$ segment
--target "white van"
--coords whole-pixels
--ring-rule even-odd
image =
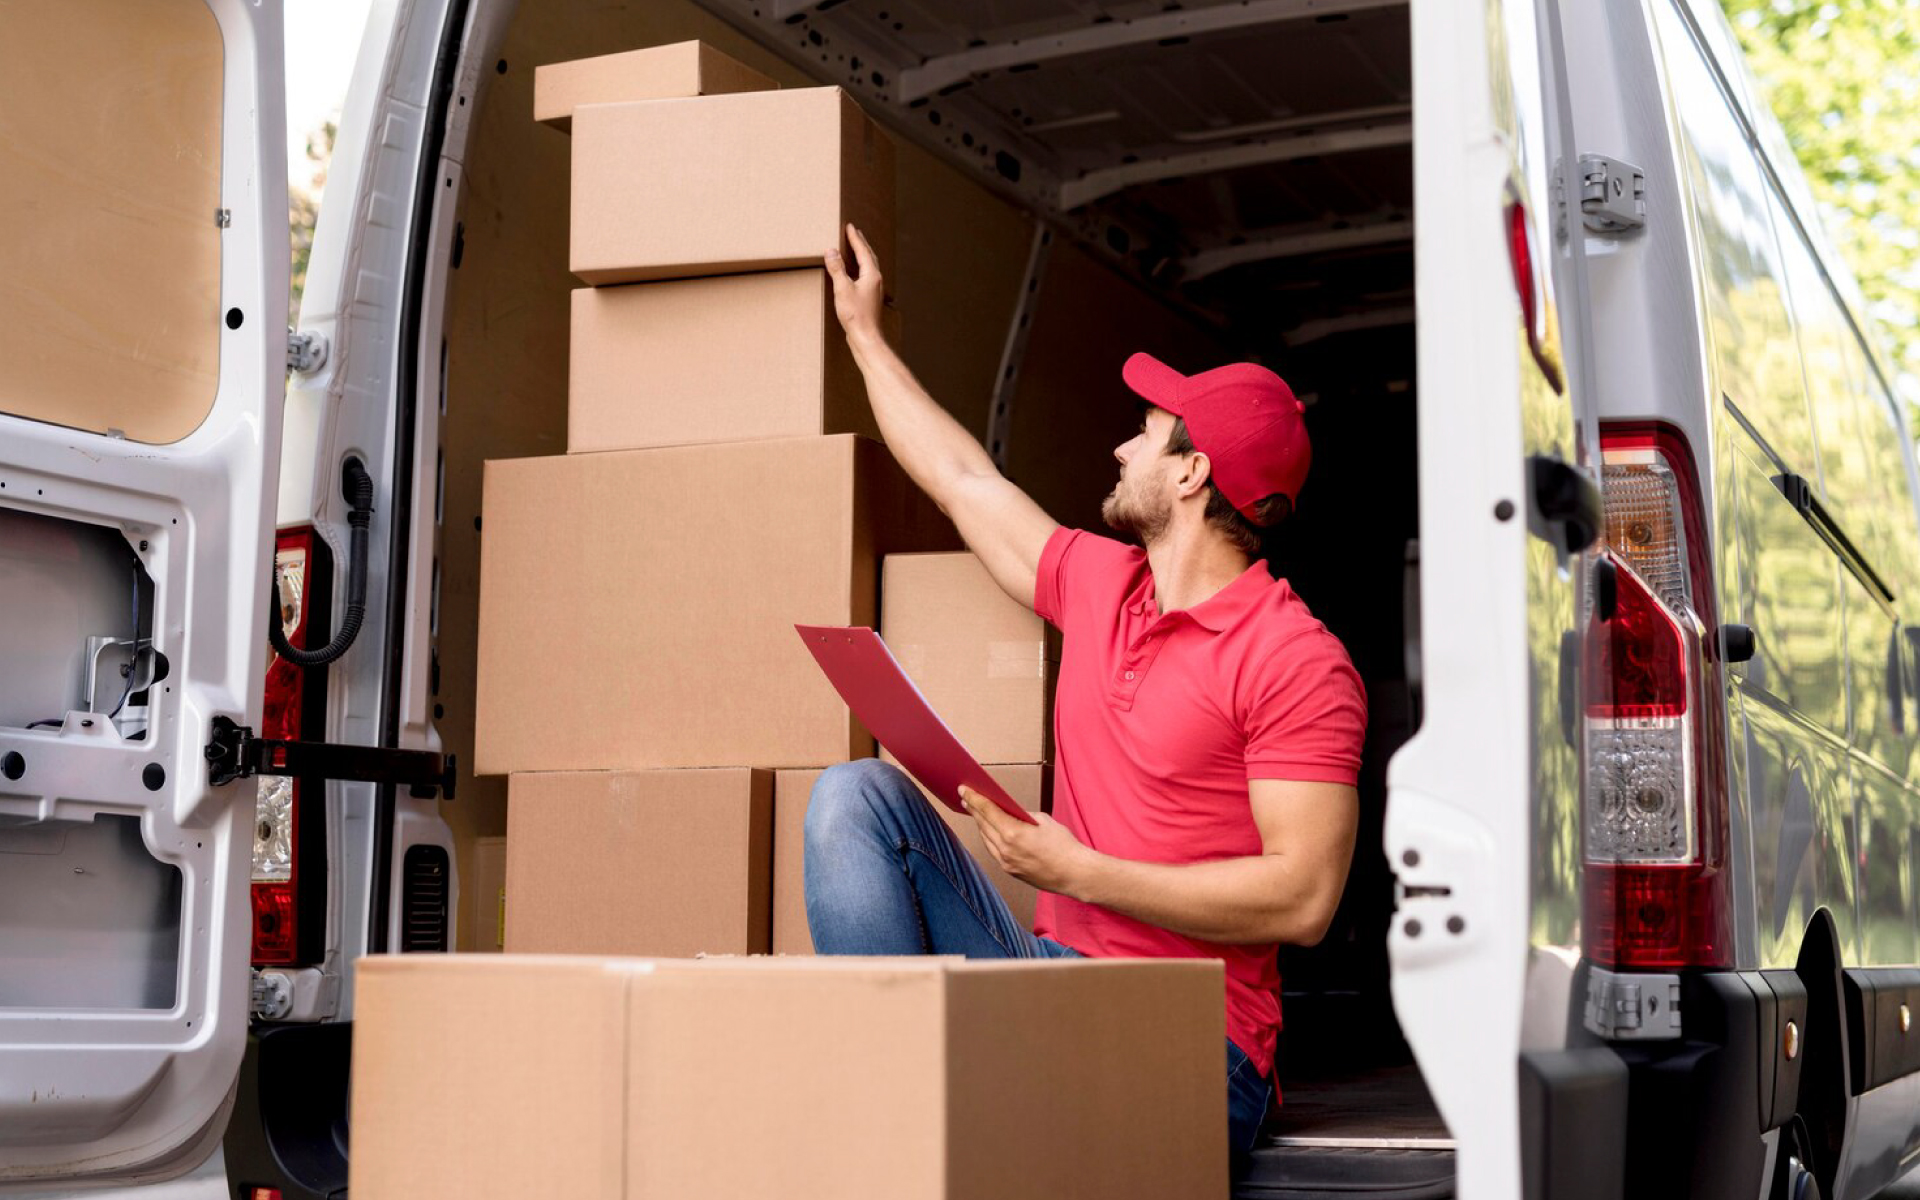
[[[1086,522],[1110,480],[1119,361],[1145,347],[1191,370],[1215,356],[1262,356],[1309,398],[1316,473],[1272,550],[1277,565],[1349,647],[1372,697],[1361,850],[1332,936],[1288,953],[1278,1109],[1239,1196],[1868,1196],[1920,1158],[1920,754],[1920,519],[1909,434],[1849,280],[1713,0],[1262,0],[961,5],[922,0],[375,1],[344,113],[295,337],[280,331],[287,282],[280,9],[258,0],[63,0],[0,9],[0,1192],[191,1179],[241,1200],[343,1194],[353,958],[458,946],[456,864],[501,812],[498,787],[455,774],[471,735],[479,461],[564,447],[566,136],[530,120],[533,65],[699,36],[790,85],[843,85],[901,140],[898,295],[908,361],[1057,517]],[[275,618],[286,640],[331,663],[296,668],[268,644]]]

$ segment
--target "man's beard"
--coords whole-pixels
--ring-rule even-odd
[[[1112,529],[1136,537],[1143,546],[1152,544],[1165,532],[1171,521],[1171,503],[1163,498],[1156,506],[1152,498],[1129,495],[1124,478],[1102,503],[1101,517]]]

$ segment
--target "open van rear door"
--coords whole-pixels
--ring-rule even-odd
[[[223,1131],[247,1032],[252,783],[211,785],[208,759],[217,719],[260,728],[272,523],[287,350],[288,248],[281,6],[249,0],[32,0],[0,6],[0,641],[0,1192],[61,1181],[146,1180],[181,1174],[207,1158]]]
[[[1459,1196],[1522,1196],[1520,1065],[1529,990],[1540,988],[1539,962],[1555,963],[1560,1036],[1576,948],[1578,825],[1539,816],[1579,811],[1578,724],[1566,707],[1577,700],[1579,552],[1599,531],[1600,497],[1589,465],[1598,453],[1579,360],[1562,353],[1559,327],[1580,325],[1585,283],[1579,264],[1581,221],[1566,135],[1552,0],[1495,0],[1464,6],[1416,1],[1411,5],[1420,445],[1420,670],[1422,727],[1390,764],[1385,847],[1400,893],[1388,940],[1397,1015],[1456,1144]],[[1572,851],[1553,858],[1534,835],[1538,828],[1575,830]]]

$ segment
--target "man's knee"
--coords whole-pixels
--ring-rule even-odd
[[[814,784],[804,820],[804,836],[808,842],[836,840],[863,829],[872,829],[884,824],[890,808],[916,796],[916,787],[900,768],[873,757],[829,766]]]

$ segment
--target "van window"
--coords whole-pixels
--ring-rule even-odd
[[[149,443],[176,442],[201,424],[216,397],[220,332],[220,189],[223,43],[217,22],[204,0],[62,0],[58,3],[0,5],[0,241],[0,411]]]

